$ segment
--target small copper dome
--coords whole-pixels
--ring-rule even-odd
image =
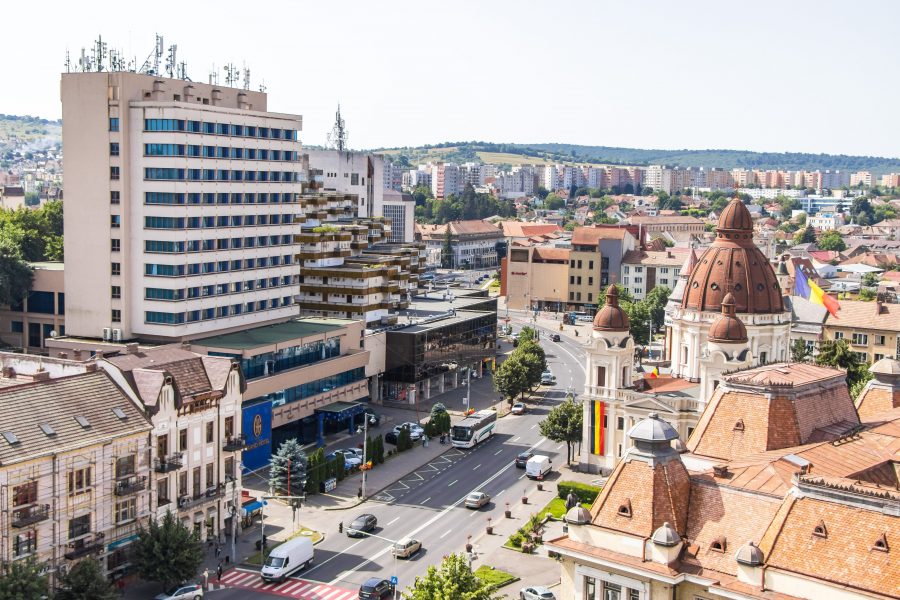
[[[735,301],[733,295],[729,292],[724,297],[721,304],[722,314],[714,320],[708,334],[709,341],[714,342],[734,343],[747,342],[748,338],[746,327],[740,319],[735,316]]]
[[[616,284],[612,284],[607,287],[606,296],[606,303],[596,314],[593,323],[594,330],[603,331],[614,331],[627,332],[629,329],[629,320],[627,315],[623,309],[619,306],[618,295],[618,290]]]
[[[681,305],[685,308],[701,311],[719,311],[728,286],[735,302],[735,311],[739,313],[759,313],[768,314],[784,312],[782,292],[774,271],[768,260],[753,242],[752,221],[748,210],[740,199],[735,198],[724,209],[718,222],[716,239],[703,253],[692,270],[687,282]]]

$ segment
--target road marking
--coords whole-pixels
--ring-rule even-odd
[[[476,465],[476,466],[472,468],[473,471],[478,469],[481,465],[482,464],[480,464]]]
[[[524,474],[522,475],[518,478],[519,480],[523,479],[526,475]]]
[[[516,437],[516,438],[512,440],[512,442],[516,442],[520,440],[521,438],[521,436],[520,436]]]
[[[448,535],[452,532],[452,529],[451,529],[449,530],[448,530],[443,534],[438,538],[441,539],[442,539]]]
[[[448,487],[450,487],[454,485],[454,484],[458,482],[458,480],[456,480],[452,481],[452,482],[448,484]]]
[[[430,527],[448,514],[458,506],[463,503],[468,494],[465,494],[443,510],[424,523],[407,533],[405,537],[413,537],[422,531]],[[380,551],[375,553],[355,567],[343,573],[337,578],[330,582],[330,585],[337,585],[345,575],[352,574],[361,569],[370,563],[389,553],[393,545],[388,545]],[[513,467],[515,463],[508,463],[507,465],[492,475],[471,491],[476,491],[489,484],[499,477],[509,469]],[[344,554],[358,544],[362,542],[361,541],[336,554],[325,561],[313,567],[310,571],[325,564],[336,557]],[[529,448],[529,450],[534,450],[547,440],[543,437]]]
[[[422,504],[427,504],[431,499],[431,497],[429,497],[422,501]]]
[[[400,517],[397,517],[388,523],[387,524],[388,526],[391,525],[400,519]]]
[[[558,451],[564,447],[565,445],[566,444],[563,444],[559,445],[556,449],[556,451]]]
[[[494,453],[495,457],[496,456],[502,453],[503,451],[503,449],[501,449]]]
[[[536,428],[537,426],[538,428],[538,424],[534,424],[530,429],[532,430]]]
[[[496,498],[498,497],[506,491],[506,489],[505,489],[498,492],[496,493],[494,497]]]

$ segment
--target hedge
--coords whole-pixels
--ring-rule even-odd
[[[573,481],[560,481],[557,485],[559,497],[565,500],[570,492],[574,493],[581,503],[593,503],[597,496],[601,491],[600,487]]]

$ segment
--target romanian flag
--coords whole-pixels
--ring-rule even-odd
[[[650,378],[658,378],[659,374],[659,372],[658,367],[654,367],[652,371],[650,373]]]
[[[837,300],[823,291],[815,282],[808,280],[802,270],[798,266],[795,270],[795,295],[800,296],[814,303],[820,304],[826,308],[831,315],[838,319],[837,312],[841,309]]]

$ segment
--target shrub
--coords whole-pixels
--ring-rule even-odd
[[[508,541],[511,546],[517,549],[521,547],[525,539],[523,535],[519,532],[517,532],[511,536]]]
[[[585,503],[593,503],[597,496],[601,491],[600,487],[573,481],[560,481],[557,485],[559,497],[565,500],[570,492],[574,493],[580,502]]]

